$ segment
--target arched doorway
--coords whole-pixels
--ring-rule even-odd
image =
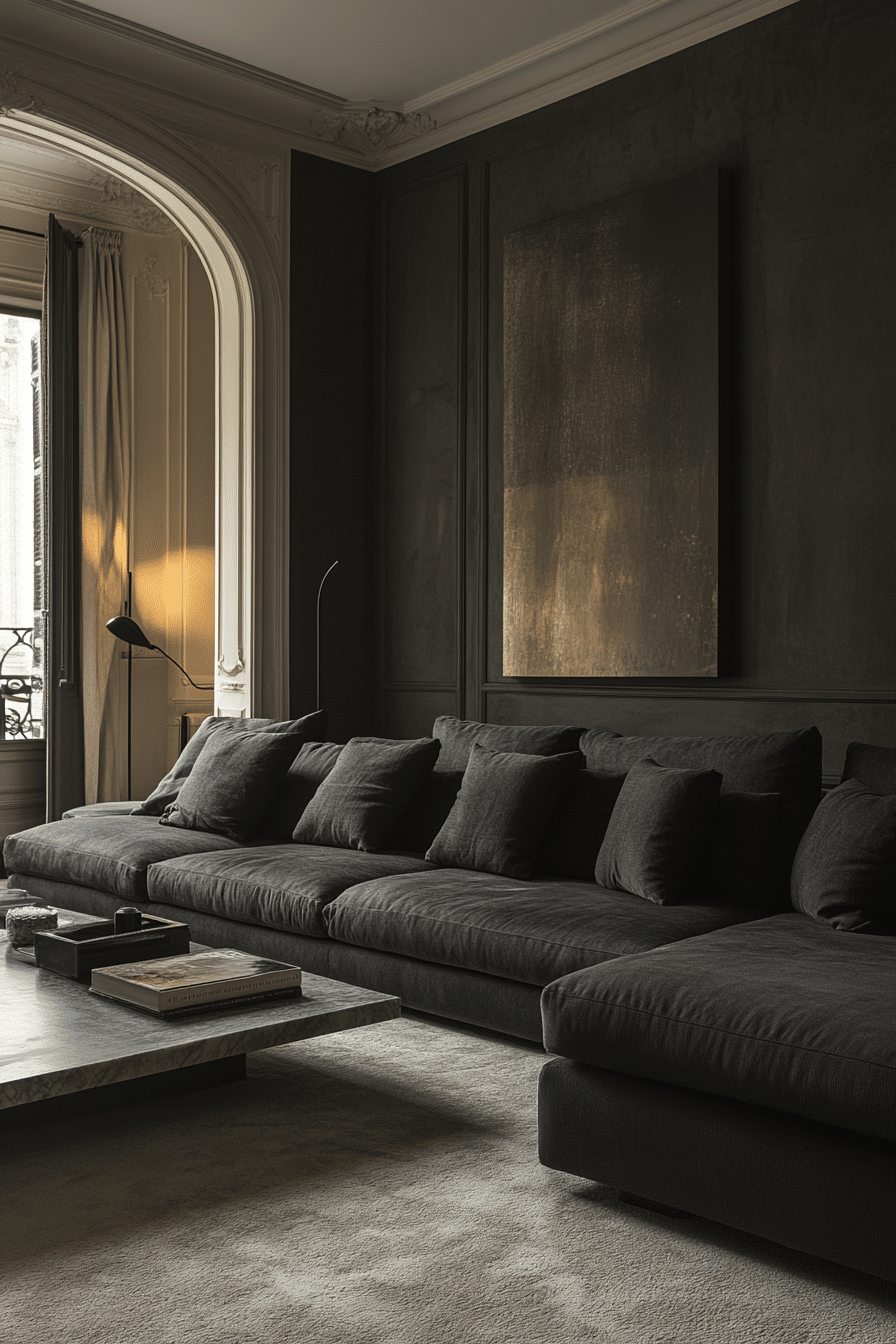
[[[216,337],[216,636],[215,712],[234,716],[260,714],[284,717],[288,711],[287,601],[288,475],[286,391],[286,221],[278,217],[276,230],[269,227],[270,215],[257,219],[230,171],[226,154],[217,161],[199,143],[132,122],[114,111],[68,98],[65,114],[51,116],[27,106],[7,108],[9,134],[94,161],[100,170],[137,190],[170,217],[198,254],[208,275],[214,302]]]

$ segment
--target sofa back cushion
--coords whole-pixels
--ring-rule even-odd
[[[787,833],[780,793],[761,793],[721,792],[716,824],[710,838],[707,899],[726,899],[738,905],[754,906],[771,911],[781,911],[790,908],[790,871],[794,849],[792,840]]]
[[[343,749],[341,744],[322,742],[305,742],[282,781],[261,828],[264,835],[287,842],[292,840],[295,827],[318,788],[333,768]]]
[[[571,774],[559,803],[549,823],[535,862],[536,872],[545,876],[568,880],[593,881],[596,861],[617,799],[625,779],[625,773],[612,774],[597,770],[579,769]]]
[[[855,779],[879,795],[896,794],[896,749],[881,747],[863,743],[850,743],[847,749],[842,777],[842,781]]]
[[[132,809],[132,815],[161,816],[169,805],[175,801],[184,782],[189,776],[211,733],[215,731],[234,732],[252,731],[277,734],[287,733],[300,735],[301,742],[323,738],[326,732],[327,720],[326,711],[318,710],[296,720],[282,721],[265,718],[241,719],[211,716],[205,719],[194,735],[188,742],[172,767],[148,797]]]
[[[434,723],[432,736],[440,741],[441,749],[436,769],[440,772],[465,771],[474,742],[495,752],[547,756],[577,751],[582,728],[561,725],[496,725],[458,719],[452,716],[439,716]]]
[[[351,848],[374,852],[386,846],[403,812],[431,772],[439,751],[439,744],[435,739],[399,740],[356,737],[348,742],[303,812],[293,832],[293,839],[298,843]]]

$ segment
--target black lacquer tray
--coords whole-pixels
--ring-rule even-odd
[[[186,953],[190,951],[189,929],[185,924],[143,914],[141,929],[115,935],[113,920],[73,926],[63,929],[36,932],[34,936],[34,957],[36,965],[82,982],[89,982],[92,969]]]

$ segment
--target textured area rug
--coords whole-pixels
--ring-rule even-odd
[[[891,1344],[896,1337],[896,1288],[696,1219],[675,1220],[619,1203],[613,1191],[540,1168],[536,1158],[535,1083],[544,1058],[535,1048],[421,1018],[408,1019],[252,1055],[246,1082],[4,1135],[0,1192],[0,1338],[24,1344],[586,1344]]]

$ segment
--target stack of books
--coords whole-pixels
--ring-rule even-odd
[[[90,991],[163,1018],[176,1018],[199,1012],[297,996],[301,994],[302,973],[299,967],[229,949],[216,949],[94,969],[91,976]]]

